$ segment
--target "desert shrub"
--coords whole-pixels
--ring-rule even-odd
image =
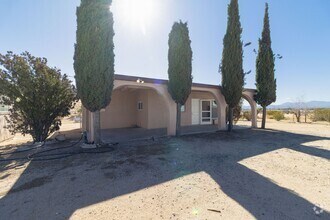
[[[267,111],[267,115],[270,119],[274,119],[278,121],[281,120],[282,120],[286,117],[284,117],[284,112],[280,110],[269,110]]]
[[[267,110],[267,116],[272,119],[275,117],[273,117],[274,115],[275,114],[279,111],[273,110]]]
[[[18,55],[9,52],[5,55],[0,54],[0,81],[0,105],[6,105],[10,106],[9,111],[9,118],[6,119],[9,123],[8,128],[13,133],[21,132],[23,135],[30,134],[35,142],[43,141],[53,132],[59,130],[61,123],[61,118],[70,114],[70,109],[74,106],[76,99],[75,89],[71,82],[65,74],[62,75],[60,70],[56,68],[48,67],[46,58],[38,58],[33,56],[28,52]]]
[[[244,111],[243,114],[243,118],[247,120],[247,121],[251,121],[252,117],[252,115],[250,111]]]
[[[330,109],[316,109],[315,111],[314,109],[313,116],[313,121],[325,121],[330,122]]]
[[[272,116],[274,120],[275,119],[277,121],[279,121],[285,119],[284,113],[281,111],[275,111]]]

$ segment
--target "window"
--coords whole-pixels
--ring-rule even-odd
[[[218,113],[217,110],[218,106],[215,100],[213,100],[212,105],[212,118],[214,119],[218,117]]]
[[[217,104],[215,100],[213,100],[212,105],[213,108],[217,108]]]
[[[137,108],[139,111],[143,110],[143,102],[141,101],[139,101],[137,107]]]
[[[185,105],[181,105],[181,112],[185,112]]]

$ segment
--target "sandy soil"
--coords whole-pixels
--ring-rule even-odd
[[[73,139],[79,137],[80,133],[81,123],[77,122],[74,122],[73,119],[68,118],[64,118],[63,120],[62,118],[62,125],[60,129],[60,131],[57,131],[52,134],[47,138],[50,139],[54,139],[57,135],[62,134],[63,134],[69,137],[67,138]],[[20,145],[24,145],[29,144],[34,141],[30,135],[23,135],[19,133],[17,133],[11,138],[7,140],[0,142],[0,147],[3,146],[16,146],[20,147]]]
[[[162,139],[154,141],[129,143],[114,146],[115,150],[109,153],[97,154],[82,154],[59,160],[36,162],[0,162],[0,219],[177,219],[330,219],[330,124],[300,124],[281,122],[269,122],[267,131],[247,129],[236,130],[230,134],[224,132]],[[60,146],[66,146],[72,142],[68,141]],[[243,124],[248,122],[238,122]]]

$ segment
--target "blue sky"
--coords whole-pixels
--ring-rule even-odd
[[[193,52],[193,74],[195,82],[214,84],[220,84],[222,78],[218,72],[222,51],[222,42],[226,29],[228,0],[143,0],[147,8],[134,5],[130,9],[127,5],[127,1],[138,1],[136,0],[113,0],[113,7],[115,23],[115,33],[116,73],[122,74],[160,78],[167,78],[167,47],[168,34],[174,21],[188,21]],[[278,85],[278,103],[300,99],[330,101],[330,0],[269,0],[272,37],[274,52],[282,55],[284,59],[276,61],[276,74]],[[75,42],[76,20],[75,12],[80,0],[1,0],[0,5],[1,20],[0,25],[0,52],[3,53],[9,50],[19,53],[26,50],[37,56],[47,57],[50,65],[59,67],[70,76],[74,76],[73,63],[73,46]],[[253,43],[244,50],[244,70],[253,72],[246,77],[246,87],[254,88],[255,74],[255,55],[253,51],[261,34],[265,0],[240,0],[240,13],[243,30],[242,41]]]

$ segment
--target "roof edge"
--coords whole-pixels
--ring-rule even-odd
[[[149,77],[132,76],[119,74],[115,74],[114,77],[115,80],[129,81],[133,81],[136,82],[137,80],[141,80],[145,82],[146,83],[159,84],[166,85],[168,82],[168,80],[163,79],[147,78]],[[211,88],[215,88],[219,89],[222,87],[219,85],[215,85],[199,83],[193,83],[192,86],[195,87]],[[256,90],[254,89],[245,88],[242,90],[247,91],[255,92]]]

